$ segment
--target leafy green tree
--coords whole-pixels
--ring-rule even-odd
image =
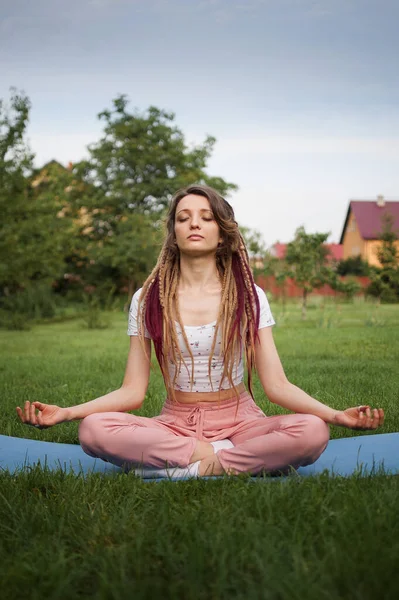
[[[137,213],[133,213],[128,217],[122,218],[114,225],[113,233],[105,243],[102,239],[96,240],[92,239],[87,246],[87,260],[91,268],[86,276],[86,282],[90,283],[98,289],[102,288],[105,292],[113,287],[121,289],[126,286],[129,300],[134,292],[148,275],[155,262],[161,248],[162,240],[162,224],[149,215]]]
[[[399,302],[399,259],[398,236],[394,229],[394,221],[393,216],[389,213],[385,213],[382,217],[382,228],[379,237],[381,243],[377,250],[377,254],[381,267],[380,269],[374,269],[371,273],[371,282],[367,290],[368,295],[376,296],[380,301],[388,303],[394,303]]]
[[[240,226],[239,229],[245,241],[249,256],[251,265],[255,278],[259,275],[264,274],[265,268],[265,263],[267,260],[268,253],[264,241],[263,237],[260,231],[243,226]]]
[[[194,183],[204,183],[212,186],[224,195],[237,188],[221,178],[208,176],[205,169],[216,140],[209,136],[202,145],[189,148],[182,132],[174,123],[175,116],[152,106],[144,113],[129,113],[127,97],[122,95],[114,99],[112,110],[105,110],[98,115],[104,123],[104,135],[98,142],[89,146],[90,158],[74,166],[74,174],[86,184],[86,192],[79,197],[79,202],[86,210],[87,223],[81,230],[82,235],[86,236],[87,250],[84,266],[86,273],[99,278],[101,273],[107,272],[109,279],[128,282],[129,295],[154,265],[159,249],[161,222],[172,194],[181,187]]]
[[[21,243],[22,232],[27,224],[28,194],[26,177],[32,172],[32,155],[24,140],[24,136],[29,116],[30,102],[27,96],[12,89],[9,105],[4,100],[0,100],[0,211],[2,223],[0,241],[0,283],[2,295],[8,295],[26,279],[26,274],[32,271],[27,264],[32,260],[32,256],[26,256],[26,245]]]
[[[0,287],[2,296],[9,296],[32,285],[37,285],[41,282],[46,282],[50,285],[51,280],[62,272],[64,260],[63,253],[63,243],[68,235],[63,220],[56,216],[63,206],[62,200],[53,193],[39,193],[41,186],[37,184],[37,176],[46,179],[47,173],[38,175],[33,168],[33,157],[24,139],[30,108],[30,101],[26,95],[13,90],[8,105],[1,101],[0,106],[0,212],[2,220],[2,228],[0,242]]]
[[[330,233],[325,233],[307,234],[303,226],[300,226],[296,231],[294,240],[287,244],[286,257],[285,257],[288,268],[287,275],[295,280],[296,284],[302,289],[302,318],[306,320],[307,298],[309,293],[329,282],[331,278],[332,269],[327,263],[328,249],[324,245]]]
[[[266,251],[263,257],[263,266],[261,270],[259,270],[260,274],[267,276],[274,276],[275,281],[281,292],[281,296],[284,309],[285,308],[286,302],[286,288],[285,284],[287,279],[290,275],[287,263],[285,258],[279,258],[275,256],[269,251]]]
[[[267,250],[264,241],[263,237],[260,231],[243,226],[238,227],[245,241],[248,250],[249,256],[260,260],[264,258],[266,254]]]

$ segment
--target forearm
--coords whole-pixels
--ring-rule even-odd
[[[301,389],[288,381],[270,389],[266,392],[271,402],[296,413],[308,414],[312,414],[319,417],[328,423],[334,424],[337,411],[333,409],[313,398]]]
[[[125,412],[139,408],[144,400],[145,393],[141,393],[128,387],[122,387],[117,390],[111,392],[94,400],[71,407],[65,408],[65,421],[80,420],[93,413],[110,412]]]

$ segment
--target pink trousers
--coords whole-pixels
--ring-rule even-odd
[[[329,439],[329,426],[321,419],[313,415],[295,414],[266,417],[248,393],[243,392],[237,409],[237,397],[219,402],[200,402],[193,404],[178,403],[166,400],[160,415],[150,418],[115,412],[92,414],[82,420],[79,430],[80,443],[84,451],[91,456],[99,458],[128,469],[143,465],[158,468],[187,466],[194,451],[198,440],[210,442],[228,438],[234,444],[234,448],[219,450],[218,457],[225,471],[235,473],[247,472],[254,474],[263,471],[283,471],[291,466],[295,468],[313,463],[325,449]]]

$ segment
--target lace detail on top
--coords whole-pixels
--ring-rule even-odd
[[[185,344],[180,326],[176,322],[176,329],[184,362],[179,369],[175,389],[183,391],[208,392],[219,390],[223,367],[223,360],[221,354],[221,333],[219,329],[211,365],[211,374],[212,386],[209,377],[208,371],[209,357],[216,327],[216,321],[208,324],[199,326],[184,326],[185,331],[194,361],[194,377],[192,387],[190,383],[192,367],[191,359]],[[260,318],[259,329],[271,326],[275,324],[266,295],[261,288],[255,285],[260,303]],[[138,335],[137,318],[137,311],[141,288],[133,296],[129,313],[128,335]],[[238,359],[232,373],[234,385],[237,385],[243,381],[244,371],[244,363],[242,354]],[[170,361],[169,366],[170,377],[173,381],[175,371],[175,367]],[[221,389],[227,389],[232,386],[225,377]],[[145,329],[144,336],[150,338],[149,332]]]

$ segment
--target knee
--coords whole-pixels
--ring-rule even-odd
[[[99,433],[101,430],[103,425],[104,415],[100,413],[95,413],[90,415],[89,415],[82,420],[80,424],[78,433],[79,441],[83,449],[90,449],[95,445],[99,438]]]
[[[329,440],[330,433],[328,424],[320,418],[314,415],[306,415],[307,426],[306,429],[306,437],[308,441],[311,448],[321,453],[325,448]]]

